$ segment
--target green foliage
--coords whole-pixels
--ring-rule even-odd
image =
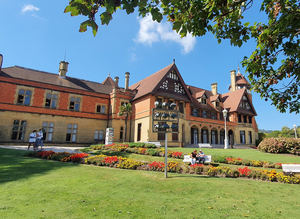
[[[164,17],[173,25],[173,29],[183,37],[190,33],[194,36],[203,36],[209,31],[215,36],[219,43],[224,39],[228,39],[232,45],[240,47],[251,38],[256,41],[256,48],[249,57],[244,58],[243,64],[249,74],[249,78],[254,90],[260,94],[262,98],[270,99],[280,112],[285,112],[289,109],[290,112],[300,113],[300,94],[299,89],[300,67],[299,61],[300,53],[299,45],[300,41],[299,37],[300,31],[300,6],[298,0],[262,0],[261,7],[256,10],[264,13],[268,18],[265,23],[261,22],[250,23],[248,17],[244,17],[245,13],[253,5],[253,0],[218,0],[214,1],[208,0],[191,0],[187,1],[177,0],[121,0],[70,0],[68,5],[65,10],[65,13],[69,13],[73,16],[82,15],[89,19],[81,23],[80,27],[80,31],[86,31],[88,26],[92,27],[94,36],[98,28],[96,21],[96,15],[100,14],[101,25],[108,25],[117,9],[125,10],[127,14],[132,14],[136,9],[143,18],[150,13],[154,21],[160,22]]]

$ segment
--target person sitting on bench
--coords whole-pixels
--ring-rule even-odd
[[[197,157],[197,150],[195,150],[191,153],[190,158],[191,156],[191,165],[194,165],[196,163]]]
[[[203,163],[204,165],[205,159],[205,155],[203,151],[201,150],[200,150],[196,157],[196,162],[201,163]]]

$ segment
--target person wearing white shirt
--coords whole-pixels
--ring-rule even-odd
[[[30,133],[29,138],[29,144],[27,150],[29,150],[31,145],[33,145],[34,150],[35,148],[36,138],[37,134],[36,136],[36,130],[34,130]]]
[[[40,145],[41,147],[41,151],[43,146],[44,146],[43,141],[43,133],[42,129],[39,129],[38,133],[37,134],[37,149]]]

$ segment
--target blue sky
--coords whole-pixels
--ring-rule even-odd
[[[94,81],[102,82],[108,74],[120,77],[120,84],[124,85],[124,73],[127,71],[131,73],[130,84],[134,83],[170,64],[175,57],[177,66],[186,84],[197,86],[206,89],[210,89],[210,83],[218,82],[218,92],[226,93],[230,82],[230,70],[237,69],[244,56],[248,56],[255,47],[253,42],[246,43],[242,48],[232,47],[228,41],[218,44],[215,38],[209,34],[203,37],[180,39],[171,29],[168,23],[164,22],[160,24],[154,23],[147,17],[143,19],[138,17],[136,13],[128,16],[124,12],[120,11],[115,15],[109,26],[99,26],[98,36],[94,37],[89,29],[86,33],[79,33],[79,24],[86,18],[80,17],[72,17],[68,14],[62,13],[69,0],[55,0],[51,1],[37,0],[0,0],[0,53],[4,55],[3,67],[17,65],[54,73],[58,72],[59,61],[63,60],[66,52],[66,59],[69,63],[68,76]],[[270,103],[260,99],[259,94],[253,93],[253,101],[258,115],[256,119],[260,129],[268,129],[273,130],[280,129],[283,125],[291,128],[293,124],[300,125],[300,116],[295,114],[281,114]],[[252,21],[265,18],[253,10],[248,12]],[[244,73],[242,66],[240,71]]]

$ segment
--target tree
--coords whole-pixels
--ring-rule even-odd
[[[300,5],[298,0],[262,0],[260,9],[267,17],[266,22],[256,22],[250,26],[249,17],[244,17],[246,11],[252,7],[253,0],[70,0],[69,4],[65,9],[65,13],[69,13],[73,16],[82,15],[89,19],[81,23],[79,32],[85,32],[89,25],[92,29],[95,36],[98,29],[96,15],[100,15],[101,25],[108,25],[111,20],[114,13],[118,10],[125,10],[127,14],[131,14],[137,9],[140,16],[144,17],[148,14],[152,14],[152,20],[160,22],[164,17],[171,23],[173,28],[183,37],[190,33],[194,36],[202,36],[209,32],[215,35],[219,43],[224,39],[229,39],[232,45],[240,47],[251,38],[255,40],[257,46],[253,52],[249,57],[245,57],[242,63],[249,75],[249,80],[252,85],[254,91],[260,93],[260,96],[266,100],[270,99],[280,112],[300,112],[300,90],[299,86],[300,72],[300,65],[299,61],[300,55],[300,41],[299,37],[300,31]]]
[[[121,105],[119,109],[119,116],[125,116],[125,134],[124,132],[125,136],[123,138],[123,142],[126,141],[127,133],[127,123],[128,119],[130,116],[132,112],[132,105],[130,103],[126,103],[122,105]]]

